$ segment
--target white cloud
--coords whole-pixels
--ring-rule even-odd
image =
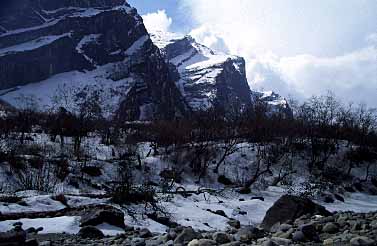
[[[230,52],[228,47],[225,42],[224,39],[219,36],[213,32],[207,27],[203,25],[203,26],[200,27],[191,31],[190,34],[193,37],[197,40],[202,44],[214,50],[219,51],[226,53]]]
[[[358,102],[365,102],[377,108],[377,36],[374,23],[377,10],[374,0],[327,1],[321,0],[311,2],[291,0],[284,1],[266,0],[262,1],[252,0],[235,0],[230,4],[228,0],[184,0],[185,7],[191,10],[192,16],[198,27],[192,33],[197,40],[212,48],[217,47],[219,42],[223,42],[222,46],[228,48],[231,53],[245,57],[247,64],[247,75],[252,88],[270,90],[274,90],[286,96],[292,93],[295,97],[303,98],[316,94],[323,94],[330,90],[344,100]]]
[[[377,47],[377,33],[372,33],[368,35],[366,39],[367,43],[371,44],[372,45],[376,45]]]
[[[377,102],[376,98],[377,92],[377,48],[372,47],[368,47],[342,56],[323,58],[310,55],[302,55],[290,57],[284,57],[280,58],[272,56],[264,57],[259,57],[255,59],[250,59],[250,63],[248,67],[248,77],[254,88],[262,89],[275,90],[285,95],[292,94],[300,98],[304,98],[313,95],[324,94],[328,90],[332,91],[338,96],[345,101],[364,102],[372,106],[377,107]]]
[[[153,13],[149,13],[142,16],[144,23],[144,24],[149,32],[158,31],[162,31],[166,32],[170,30],[169,29],[172,23],[172,18],[168,17],[165,10],[158,10],[157,12]]]

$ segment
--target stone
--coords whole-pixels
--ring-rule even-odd
[[[26,240],[27,234],[26,232],[21,229],[13,230],[6,232],[0,232],[0,246],[2,242],[13,242],[17,244],[22,245],[24,244]],[[18,227],[19,229],[20,225],[16,225],[17,229]],[[22,227],[22,222],[21,224]]]
[[[179,234],[178,235],[174,241],[174,244],[187,244],[193,240],[202,238],[202,236],[198,233],[194,231],[191,227],[187,227],[189,228],[182,229],[184,230]]]
[[[233,182],[228,178],[224,175],[220,175],[218,178],[218,182],[222,184],[227,186],[232,185],[233,185]]]
[[[83,166],[85,167],[81,168],[81,172],[82,172],[92,177],[98,177],[102,175],[102,171],[100,167],[94,166]]]
[[[164,245],[165,246],[174,246],[174,241],[172,240],[167,241]]]
[[[244,226],[246,227],[242,227],[235,236],[238,242],[239,241],[240,241],[244,243],[247,243],[260,238],[264,237],[265,233],[261,230],[253,226]]]
[[[216,210],[214,213],[221,216],[226,217],[227,217],[226,213],[222,210]]]
[[[239,246],[242,244],[239,242],[231,242],[229,243],[223,244],[220,246]]]
[[[133,238],[131,241],[131,246],[146,246],[146,242],[145,239],[141,238]]]
[[[195,240],[190,241],[188,245],[189,246],[199,246],[199,240],[197,239],[193,239]]]
[[[241,194],[250,194],[251,193],[251,189],[248,187],[243,187],[245,188],[241,188],[238,192]]]
[[[257,200],[264,201],[265,200],[264,197],[258,196],[256,197],[251,197],[251,200]]]
[[[315,225],[311,223],[307,224],[305,224],[300,226],[300,230],[309,241],[319,241],[319,237],[317,232],[316,229]]]
[[[52,245],[51,241],[44,241],[40,243],[39,246],[51,246]]]
[[[339,230],[339,226],[337,224],[330,222],[328,223],[326,223],[322,230],[323,232],[333,234],[338,232]]]
[[[376,242],[373,240],[367,237],[363,236],[357,236],[359,237],[352,238],[350,241],[350,245],[353,246],[370,246],[375,245]]]
[[[114,208],[102,208],[98,209],[95,209],[90,211],[86,211],[81,217],[80,224],[81,227],[86,226],[96,226],[105,223],[122,228],[125,228],[124,218],[124,214],[121,210]]]
[[[290,239],[286,239],[277,237],[272,237],[271,240],[275,243],[280,246],[287,246],[291,245],[292,241]]]
[[[308,214],[313,215],[317,215],[328,216],[332,215],[331,212],[327,211],[324,207],[313,202],[310,199],[298,197],[290,195],[284,195],[277,201],[274,204],[267,212],[262,222],[261,227],[266,230],[269,231],[275,224],[280,223],[280,224],[289,222],[290,221],[294,221],[304,215]]]
[[[343,188],[348,192],[353,193],[355,192],[355,189],[354,188],[350,186],[347,186]]]
[[[337,201],[345,202],[344,198],[340,195],[335,193],[334,195],[335,199],[339,200]]]
[[[234,228],[239,229],[241,226],[240,221],[233,219],[231,219],[227,221],[227,224]]]
[[[292,238],[292,234],[293,234],[295,230],[292,228],[291,229],[287,230],[289,231],[283,232],[282,233],[279,237],[283,238],[288,239]]]
[[[100,239],[104,238],[104,235],[101,230],[100,230],[93,226],[84,226],[86,227],[82,227],[78,233],[78,236],[82,237],[80,238],[85,238]]]
[[[152,233],[148,230],[150,229],[144,228],[139,231],[139,236],[142,238],[147,238],[152,237]]]
[[[36,233],[36,229],[33,227],[31,227],[25,230],[27,232],[25,233],[31,234],[32,233]]]
[[[206,239],[195,239],[191,241],[188,245],[189,246],[212,246],[216,245],[216,242],[214,240]]]
[[[281,224],[279,230],[283,232],[286,232],[292,228],[292,225],[286,224]]]
[[[39,232],[41,232],[45,229],[43,227],[40,227],[36,228],[36,230],[37,234]]]
[[[125,232],[130,232],[134,231],[135,228],[133,226],[125,225],[125,227],[123,228]]]
[[[323,242],[323,245],[326,246],[333,246],[334,244],[334,240],[331,238],[327,239],[326,238]]]
[[[264,241],[262,245],[265,246],[279,246],[277,243],[270,239],[269,239],[265,241]]]
[[[177,232],[174,230],[170,229],[167,234],[168,239],[173,240],[177,237]]]
[[[327,203],[333,203],[336,201],[330,196],[325,196],[324,198],[324,202]]]
[[[25,246],[39,246],[39,243],[37,239],[30,239],[25,241]]]
[[[297,231],[293,233],[292,240],[296,242],[305,242],[306,240],[304,233],[301,231]]]
[[[217,242],[215,243],[222,244],[228,243],[232,240],[230,240],[230,235],[226,234],[228,233],[220,232],[215,232],[212,236],[213,240]]]
[[[364,191],[363,184],[360,182],[355,182],[353,185],[357,191],[362,192]]]

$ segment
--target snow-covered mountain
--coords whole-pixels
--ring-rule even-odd
[[[267,104],[267,110],[271,113],[281,113],[287,116],[292,116],[292,110],[287,100],[287,99],[272,91],[263,91],[265,92],[252,91],[251,93],[253,102],[259,101]]]
[[[245,62],[243,58],[214,51],[196,42],[192,37],[162,32],[148,33],[139,14],[124,0],[90,0],[86,1],[64,0],[42,0],[38,1],[20,0],[3,4],[0,11],[0,99],[18,108],[26,102],[34,103],[43,111],[52,107],[62,106],[71,111],[77,110],[86,100],[97,101],[104,115],[116,115],[122,120],[147,120],[153,118],[171,118],[184,116],[193,110],[206,109],[215,105],[226,110],[252,104],[256,94],[251,91],[245,74]],[[284,106],[287,102],[270,97],[262,97],[274,108]]]
[[[222,107],[226,109],[232,106],[237,106],[248,105],[251,103],[250,90],[246,77],[245,70],[245,62],[243,58],[229,55],[214,51],[198,43],[190,36],[179,37],[179,35],[159,32],[151,35],[153,41],[163,52],[166,56],[168,61],[176,66],[180,75],[180,79],[176,83],[182,94],[190,106],[193,110],[206,109],[214,105]]]
[[[286,99],[274,92],[270,91],[266,92],[252,91],[249,86],[245,70],[245,60],[241,57],[222,53],[211,49],[198,43],[195,39],[190,36],[183,36],[173,33],[168,32],[154,31],[151,35],[152,40],[162,51],[166,56],[168,61],[176,66],[180,75],[180,79],[176,81],[178,87],[192,110],[207,109],[215,104],[225,109],[236,106],[237,107],[254,103],[258,100],[267,104],[269,110],[273,113],[291,114],[291,110]]]
[[[83,100],[97,100],[104,111],[110,114],[117,112],[120,117],[129,120],[148,119],[154,117],[170,118],[185,114],[186,107],[171,75],[170,69],[157,47],[153,45],[140,17],[135,9],[123,0],[91,0],[87,1],[61,0],[45,0],[37,1],[22,0],[9,2],[1,7],[0,32],[0,98],[16,106],[25,97],[33,98],[43,108],[58,103],[67,108],[76,106]]]

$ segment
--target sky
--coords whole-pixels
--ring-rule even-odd
[[[247,63],[247,76],[251,87],[256,90],[273,90],[286,97],[292,97],[302,99],[315,95],[325,94],[330,90],[341,99],[348,102],[365,103],[373,107],[377,107],[377,0],[218,0],[130,0],[129,3],[138,9],[148,30],[160,30],[192,35],[198,41],[216,50],[244,57]]]

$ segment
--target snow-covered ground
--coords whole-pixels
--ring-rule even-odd
[[[171,201],[161,203],[162,207],[171,214],[173,221],[185,226],[191,226],[195,229],[209,231],[226,229],[228,218],[221,216],[209,211],[223,210],[229,218],[233,218],[238,220],[244,225],[253,225],[261,223],[267,211],[273,204],[278,199],[287,192],[283,188],[275,187],[269,187],[267,190],[246,195],[241,195],[230,190],[225,192],[220,196],[211,195],[207,193],[193,196],[185,198],[177,194]],[[345,202],[336,201],[331,204],[320,201],[315,201],[324,206],[330,211],[340,211],[369,212],[376,211],[377,197],[360,193],[345,193]],[[79,231],[79,217],[69,216],[52,218],[26,219],[17,220],[24,224],[24,228],[37,227],[41,226],[45,228],[42,233],[59,233],[63,232],[75,234]],[[56,201],[52,201],[48,196],[37,196],[24,200],[30,203],[30,208],[26,207],[4,206],[4,204],[0,204],[0,212],[4,213],[11,212],[44,211],[58,210],[64,207]],[[152,232],[158,232],[162,233],[166,231],[167,227],[156,222],[141,215],[135,215],[138,219],[136,222],[131,216],[125,215],[125,225],[151,229]],[[107,200],[85,198],[81,197],[69,197],[68,201],[71,206],[75,206],[87,204],[94,204],[107,203]],[[97,226],[107,235],[115,235],[121,232],[121,229],[108,225],[105,224]],[[0,223],[0,231],[4,231],[9,230],[16,221],[4,221]],[[250,198],[260,196],[264,198],[264,201]]]
[[[197,178],[191,174],[189,167],[182,176],[182,182],[173,187],[183,186],[188,191],[196,191],[200,188],[207,188],[221,191],[216,194],[204,193],[185,198],[180,195],[176,195],[168,200],[161,200],[160,205],[171,215],[173,220],[180,224],[203,230],[224,230],[227,226],[228,219],[210,211],[222,210],[230,218],[235,218],[245,225],[260,223],[268,209],[272,206],[274,202],[289,191],[302,189],[300,185],[306,181],[307,173],[297,160],[296,171],[292,185],[296,188],[288,187],[267,187],[262,184],[253,187],[251,194],[241,195],[232,188],[226,188],[221,184],[217,182],[217,174],[212,172],[213,164],[209,167],[207,176],[203,179],[200,185],[195,184]],[[135,179],[142,184],[148,176],[148,180],[159,184],[161,171],[187,167],[184,156],[191,153],[180,153],[179,166],[170,157],[163,155],[148,155],[151,151],[150,143],[142,143],[130,146],[107,146],[102,144],[99,136],[93,134],[88,138],[83,139],[82,145],[85,152],[93,159],[89,161],[90,165],[99,167],[102,171],[102,175],[98,177],[89,177],[92,183],[99,185],[116,179],[118,170],[116,159],[121,155],[126,148],[133,147],[140,155],[143,165],[150,172],[145,176],[143,171],[135,170]],[[84,197],[83,193],[102,194],[103,190],[82,184],[79,189],[71,186],[66,181],[57,185],[56,190],[53,194],[49,194],[32,191],[24,191],[15,193],[18,197],[22,197],[26,205],[21,203],[0,203],[0,213],[10,213],[55,211],[64,209],[65,205],[53,199],[53,195],[62,193],[66,194],[67,202],[70,207],[95,204],[110,204],[109,199],[99,199]],[[252,164],[256,158],[257,152],[253,144],[241,143],[237,145],[237,151],[226,158],[225,162],[219,167],[219,174],[225,174],[228,178],[242,182],[248,179],[252,173]],[[330,204],[325,203],[321,200],[316,201],[331,211],[345,211],[368,212],[377,210],[377,196],[360,193],[343,193],[345,202],[336,201]],[[30,225],[42,226],[51,230],[58,230],[73,233],[78,231],[77,219],[69,217],[46,219],[22,220],[26,227]],[[137,216],[138,220],[134,220],[130,215],[126,215],[125,224],[140,227],[146,227],[155,232],[164,232],[166,227],[141,215]],[[62,150],[59,142],[52,142],[47,134],[32,134],[33,140],[31,144],[41,144],[46,148],[56,150],[48,152],[47,158],[58,155]],[[8,177],[6,165],[1,165],[0,179],[3,183],[7,181],[4,177]],[[5,221],[0,223],[0,231],[8,230],[15,221]],[[116,233],[117,229],[102,224],[101,229],[108,234]],[[69,149],[73,141],[69,138],[65,138],[65,149]],[[353,173],[357,176],[363,176],[362,170],[355,169]],[[72,160],[72,171],[71,175],[75,175],[76,162]],[[133,206],[134,211],[143,211],[143,206]],[[280,166],[275,166],[273,172],[278,173]],[[49,222],[62,226],[49,227]],[[221,144],[217,143],[217,152],[221,151]],[[273,177],[268,176],[264,177],[269,183]],[[264,201],[252,198],[254,197],[263,197]],[[43,233],[50,232],[46,229]]]
[[[8,231],[13,228],[13,224],[17,222],[23,222],[23,228],[26,229],[32,227],[36,228],[43,227],[43,231],[39,234],[58,233],[77,234],[80,229],[80,216],[61,216],[63,217],[48,218],[26,219],[16,220],[12,220],[0,222],[0,232]],[[120,234],[124,232],[121,228],[117,227],[105,223],[95,226],[102,231],[105,235],[114,236]]]
[[[0,57],[3,56],[13,53],[28,51],[36,49],[52,43],[62,38],[70,36],[70,33],[65,33],[67,34],[57,35],[47,36],[43,37],[24,43],[9,47],[1,49],[0,50]]]
[[[104,113],[112,114],[117,109],[121,102],[127,95],[129,90],[135,82],[132,77],[120,80],[114,81],[109,77],[115,70],[116,64],[108,64],[91,71],[82,72],[78,71],[67,72],[55,75],[43,81],[22,86],[1,94],[0,99],[1,99],[18,108],[22,108],[23,99],[28,98],[32,100],[37,105],[39,109],[51,109],[57,105],[62,106],[69,110],[75,111],[80,99],[76,96],[77,92],[81,91],[89,97],[97,91],[101,91],[101,95],[98,102],[102,107]]]
[[[163,203],[163,205],[171,214],[174,220],[178,223],[185,226],[191,226],[196,229],[209,231],[216,230],[224,230],[227,226],[228,219],[222,216],[206,211],[209,209],[212,211],[220,210],[224,211],[227,216],[238,220],[244,225],[255,225],[261,223],[267,211],[282,195],[286,194],[286,190],[278,187],[269,187],[267,190],[248,195],[241,195],[231,192],[225,194],[225,197],[213,196],[209,194],[194,195],[188,198],[177,196],[170,202]],[[347,193],[345,197],[345,202],[336,201],[331,204],[320,201],[314,201],[324,206],[331,212],[338,211],[351,211],[365,213],[377,210],[377,196],[358,193]],[[146,227],[153,231],[160,232],[164,232],[167,228],[149,219],[145,219],[135,222],[129,217],[127,223],[135,226]],[[264,201],[250,198],[262,195]]]

